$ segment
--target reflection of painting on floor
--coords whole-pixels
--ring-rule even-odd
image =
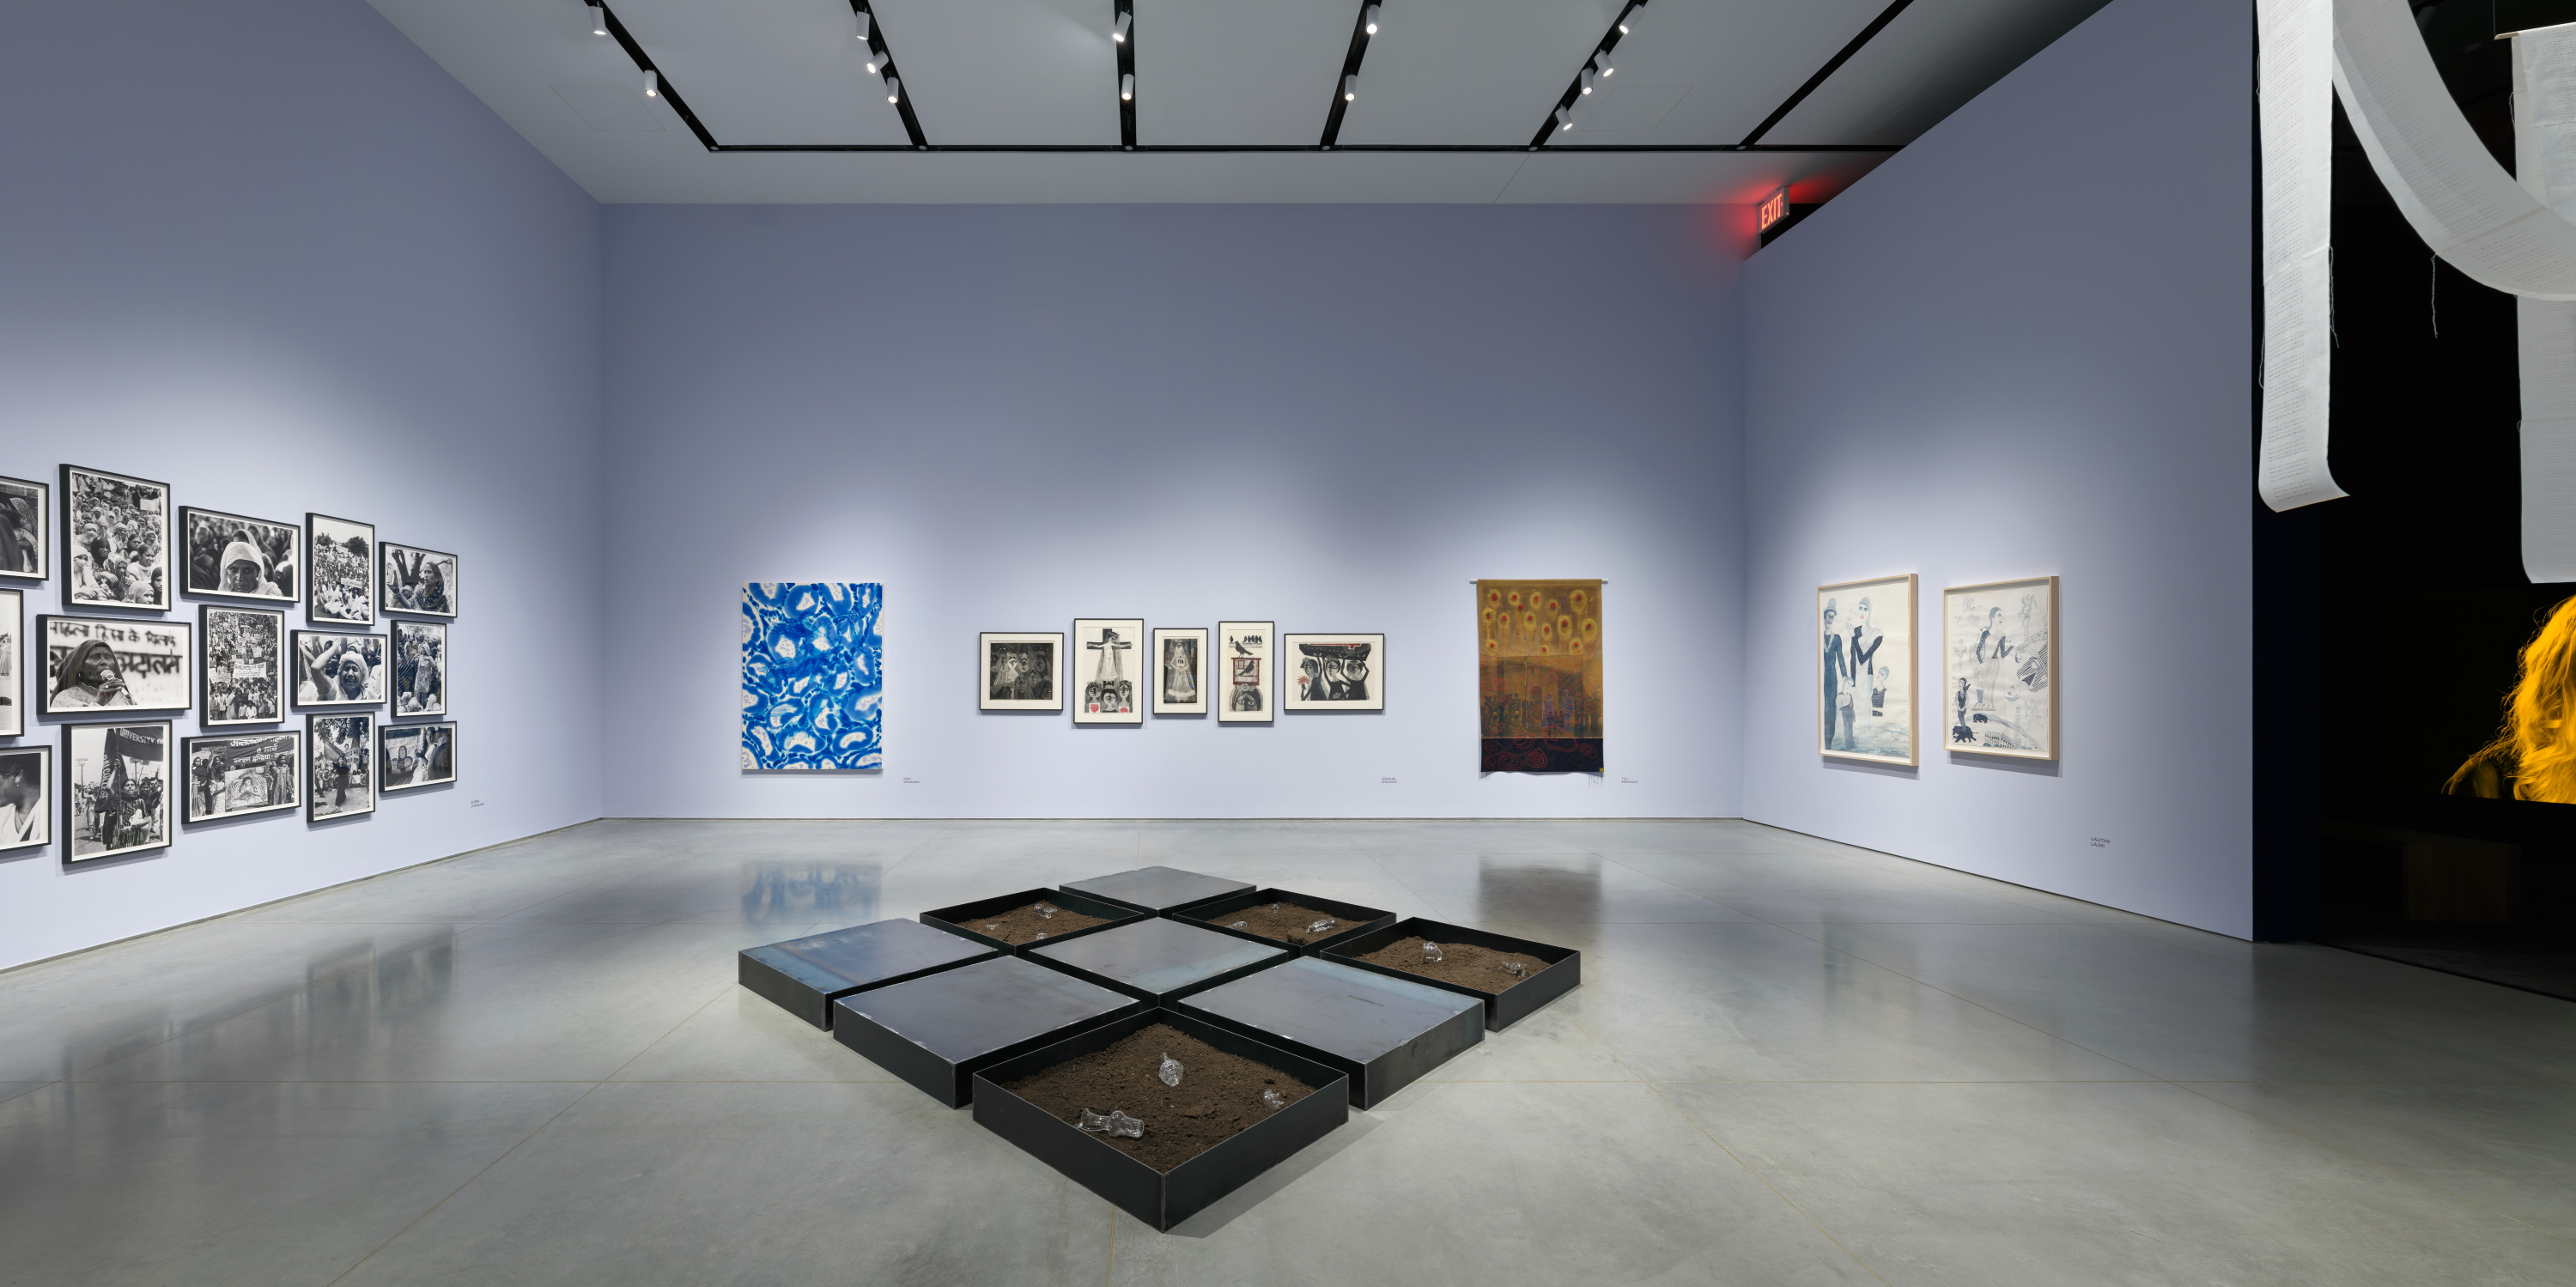
[[[874,769],[882,766],[882,648],[879,626],[883,589],[876,583],[750,583],[744,587],[741,621],[743,661],[741,768],[748,769]]]
[[[1480,727],[1483,771],[1599,771],[1603,770],[1602,580],[1484,580],[1477,582],[1480,677]]]

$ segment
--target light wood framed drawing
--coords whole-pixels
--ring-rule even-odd
[[[1204,628],[1157,628],[1152,631],[1152,678],[1154,687],[1153,710],[1156,715],[1204,715],[1209,711],[1207,662],[1210,631]]]
[[[1938,705],[1948,727],[1947,744],[1952,751],[2045,760],[2058,759],[2057,611],[2058,577],[2043,577],[1946,588],[1943,594],[1941,651],[1943,675]]]
[[[997,711],[1063,711],[1065,634],[1058,632],[984,632],[979,634],[978,657],[979,709]]]
[[[1818,702],[1817,748],[1820,756],[1910,767],[1918,763],[1918,666],[1915,642],[1917,575],[1906,574],[1818,586],[1816,593],[1815,642],[1819,682],[1811,697]]]
[[[1214,648],[1215,682],[1220,689],[1217,719],[1221,723],[1273,723],[1277,706],[1274,663],[1277,633],[1274,622],[1231,621],[1218,623]]]

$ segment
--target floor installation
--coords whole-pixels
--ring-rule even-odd
[[[2576,1012],[2566,1002],[2328,948],[2250,944],[1787,832],[1736,822],[947,823],[606,821],[0,975],[0,1281],[38,1283],[744,1282],[991,1283],[2576,1283]],[[1158,861],[1574,946],[1586,954],[1581,987],[1418,1081],[1168,1235],[1152,1231],[733,982],[741,947]]]

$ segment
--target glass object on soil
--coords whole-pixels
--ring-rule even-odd
[[[1308,933],[1321,933],[1339,924],[1334,918],[1325,918],[1315,921],[1306,927]]]
[[[1262,1099],[1265,1105],[1273,1111],[1285,1107],[1286,1101],[1275,1088],[1266,1088],[1262,1093]]]
[[[1109,1134],[1132,1139],[1142,1137],[1146,1126],[1141,1120],[1127,1115],[1121,1110],[1114,1109],[1107,1120]]]
[[[1176,1087],[1181,1083],[1184,1070],[1182,1064],[1165,1052],[1157,1069],[1157,1077],[1168,1087]]]
[[[1035,934],[1035,939],[1043,939],[1049,936],[1044,932],[1042,931]]]
[[[987,924],[986,929],[987,932],[999,932],[999,927],[998,923]]]
[[[1505,961],[1498,966],[1504,973],[1517,977],[1526,975],[1526,967],[1523,963],[1516,961]]]
[[[1058,909],[1048,903],[1042,901],[1035,904],[1034,909],[1041,919],[1053,919]]]
[[[1229,928],[1240,930],[1244,930],[1248,929],[1248,922],[1239,920],[1230,924]]]
[[[1084,1108],[1079,1110],[1079,1129],[1090,1132],[1104,1132],[1110,1129],[1111,1123],[1110,1118]]]
[[[1423,958],[1425,962],[1439,962],[1444,959],[1440,947],[1435,943],[1425,941],[1423,945]]]

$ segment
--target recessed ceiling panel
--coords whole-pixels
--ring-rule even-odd
[[[928,142],[949,145],[1119,145],[1117,56],[1109,33],[1114,19],[1111,0],[873,0],[895,63]]]
[[[1137,0],[1135,11],[1138,143],[1148,145],[1315,145],[1320,139],[1360,7],[1359,0]]]
[[[611,8],[707,129],[724,144],[907,144],[910,138],[875,78],[864,72],[865,48],[858,39],[855,15],[845,0],[612,0]]]
[[[1908,142],[2102,7],[2106,0],[1917,0],[1776,127],[1770,137],[1787,142],[1841,142],[1895,144]]]
[[[1356,97],[1347,110],[1339,139],[1343,144],[1502,145],[1527,143],[1617,15],[1619,0],[1390,0],[1382,6],[1381,33],[1371,40]],[[1678,7],[1692,0],[1658,0]]]
[[[1738,143],[1883,11],[1887,0],[1802,0],[1794,4],[1761,3],[1754,0],[1653,0],[1631,17],[1631,30],[1614,49],[1614,71],[1594,94],[1576,100],[1573,129],[1551,135],[1553,146],[1616,145],[1710,145]],[[1762,141],[1838,144],[1862,140],[1791,138],[1776,130]],[[1557,79],[1553,92],[1560,94],[1582,65],[1580,56]],[[1524,127],[1535,130],[1545,112]]]

